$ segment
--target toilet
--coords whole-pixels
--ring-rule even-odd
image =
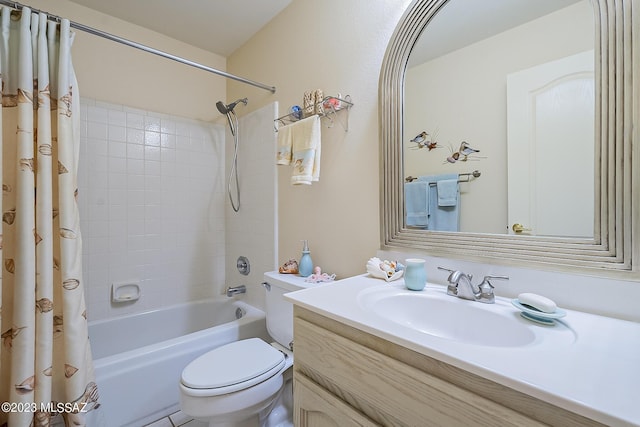
[[[209,426],[224,427],[280,427],[293,426],[292,415],[292,376],[293,354],[291,350],[293,339],[293,306],[282,297],[286,293],[317,285],[306,282],[301,276],[269,272],[264,274],[266,324],[269,335],[276,341],[270,344],[258,338],[245,339],[221,346],[202,355],[187,365],[181,374],[180,389],[180,407],[184,414],[208,422]]]

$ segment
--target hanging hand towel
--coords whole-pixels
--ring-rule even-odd
[[[290,165],[292,158],[292,143],[291,126],[281,126],[278,130],[277,155],[277,165]]]
[[[321,135],[320,116],[314,115],[290,125],[293,148],[293,172],[291,180],[292,184],[297,185],[302,184],[309,185],[314,181],[319,181],[321,149]]]
[[[426,228],[428,225],[428,219],[429,183],[424,181],[417,181],[413,182],[404,183],[405,189],[406,221],[406,226],[421,227]]]
[[[429,213],[428,226],[428,230],[445,231],[459,231],[460,207],[460,198],[458,192],[459,187],[457,181],[459,177],[457,174],[444,174],[440,175],[419,176],[418,181],[428,182],[430,186],[430,191],[428,194],[428,215]],[[444,205],[440,204],[441,200],[440,190],[451,190],[451,187],[455,187],[456,197],[456,202],[451,205]],[[442,181],[455,181],[455,186],[453,182],[448,183],[450,188],[447,188],[447,184],[438,184]],[[442,202],[447,203],[443,198]]]
[[[438,206],[457,206],[458,202],[458,176],[454,179],[443,179],[437,181],[437,188]]]

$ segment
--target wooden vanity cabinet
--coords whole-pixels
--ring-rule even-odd
[[[602,426],[599,423],[406,348],[295,305],[294,310],[294,422],[297,427],[362,426],[519,426],[540,426],[547,425],[567,427]]]

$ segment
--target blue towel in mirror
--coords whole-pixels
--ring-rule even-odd
[[[450,206],[456,206],[458,203],[458,193],[459,187],[457,174],[455,179],[441,179],[437,181],[437,189],[438,207]]]
[[[429,184],[428,182],[420,181],[415,181],[413,182],[405,183],[405,195],[406,217],[406,225],[416,227],[428,227],[428,218]]]
[[[430,189],[428,196],[428,204],[427,213],[428,211],[427,229],[437,231],[448,231],[452,232],[459,231],[459,210],[460,203],[458,179],[458,174],[444,174],[438,175],[420,176],[417,182],[427,182]],[[439,203],[440,196],[438,193],[439,188],[438,183],[441,181],[455,181],[455,203],[452,203],[450,191],[452,191],[453,183],[443,185],[445,193],[443,198],[444,206]]]

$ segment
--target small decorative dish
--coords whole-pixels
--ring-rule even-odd
[[[562,309],[558,308],[552,313],[548,313],[544,312],[534,309],[529,306],[523,304],[516,298],[511,301],[513,306],[521,311],[521,316],[528,320],[536,322],[541,324],[548,325],[555,325],[555,320],[566,316],[566,311]]]
[[[366,269],[369,274],[374,277],[383,279],[388,282],[390,282],[401,278],[404,272],[404,266],[401,264],[395,261],[382,260],[376,257],[374,257],[369,259],[366,265]]]

